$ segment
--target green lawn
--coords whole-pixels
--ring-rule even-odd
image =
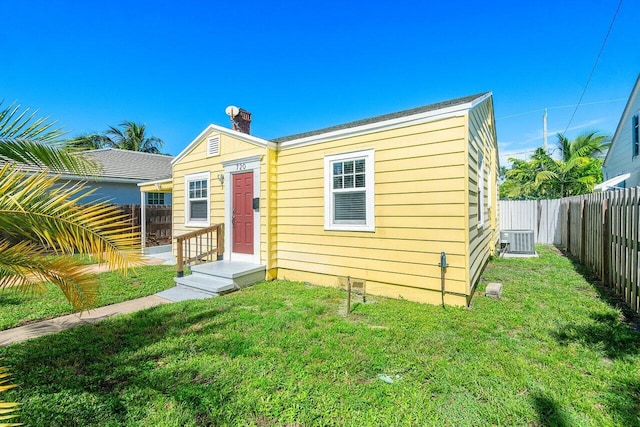
[[[32,341],[0,349],[1,364],[8,365],[20,387],[2,397],[23,402],[20,421],[32,426],[114,426],[279,425],[418,426],[549,425],[568,426],[639,425],[640,377],[640,337],[575,269],[571,262],[549,248],[540,248],[540,259],[493,260],[484,275],[484,281],[501,281],[506,291],[500,302],[484,297],[482,284],[470,309],[437,307],[381,298],[365,305],[359,304],[348,319],[343,314],[346,294],[338,290],[282,281],[263,283],[221,298],[166,305]]]
[[[71,305],[65,298],[59,288],[52,284],[48,284],[40,291],[26,293],[20,290],[8,288],[0,291],[0,331],[36,321],[71,313],[72,309]],[[112,272],[98,274],[100,290],[98,301],[98,306],[108,305],[153,294],[174,286],[173,278],[176,270],[175,266],[146,266],[136,268],[134,273],[129,273],[128,277]],[[87,258],[87,263],[91,262]]]

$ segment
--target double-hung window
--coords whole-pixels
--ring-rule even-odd
[[[374,206],[374,149],[349,153],[326,156],[324,163],[325,201],[325,230],[375,231]]]
[[[632,116],[632,156],[635,157],[640,154],[640,124],[639,126],[640,113]]]
[[[201,173],[188,175],[185,176],[185,221],[186,225],[201,226],[209,226],[209,172],[205,173]]]

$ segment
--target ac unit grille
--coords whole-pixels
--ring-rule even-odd
[[[506,252],[520,254],[535,254],[535,249],[534,234],[533,230],[503,230],[500,235],[501,243],[506,244]]]

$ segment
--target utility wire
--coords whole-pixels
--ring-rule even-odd
[[[589,75],[586,83],[583,90],[578,102],[568,123],[563,133],[566,133],[571,124],[580,105],[597,66],[602,53],[604,49],[614,24],[619,11],[624,0],[620,0],[605,37],[592,69]]]
[[[538,109],[525,112],[512,114],[507,116],[497,117],[496,120],[500,120],[520,116],[535,113],[544,112],[545,109],[550,110],[575,107],[579,104],[571,104],[569,105],[557,106]],[[616,99],[597,101],[586,103],[581,104],[583,105],[591,105],[607,103],[624,101],[629,98],[618,98]]]

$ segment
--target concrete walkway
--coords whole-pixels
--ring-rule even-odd
[[[110,317],[122,314],[130,313],[169,303],[173,301],[155,295],[145,297],[97,308],[78,314],[72,314],[37,322],[16,328],[0,331],[0,346],[5,346],[34,338],[48,335],[86,324],[91,324]],[[150,265],[169,264],[173,261],[154,256],[145,258],[145,265]],[[94,273],[107,271],[103,265],[96,265]]]
[[[72,314],[50,319],[11,329],[0,331],[0,346],[5,346],[34,338],[48,335],[86,324],[91,324],[116,315],[130,313],[145,309],[172,302],[155,295],[149,296],[119,303],[101,307],[78,314]]]

